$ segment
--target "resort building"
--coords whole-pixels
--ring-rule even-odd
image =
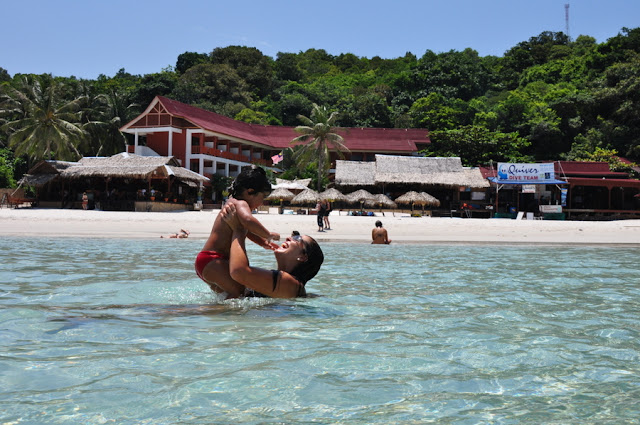
[[[272,158],[291,146],[290,142],[299,135],[292,127],[260,125],[242,122],[158,95],[142,114],[121,128],[121,132],[133,134],[135,143],[129,147],[129,152],[144,156],[151,155],[173,156],[186,168],[208,177],[216,174],[234,178],[243,166],[254,164],[273,167]],[[375,154],[414,155],[430,143],[428,129],[341,128],[335,130],[342,136],[349,151],[344,153],[346,159],[357,161],[374,161]],[[338,154],[332,151],[330,158],[333,170]]]

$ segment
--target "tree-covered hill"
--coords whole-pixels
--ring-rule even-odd
[[[52,155],[62,159],[73,159],[74,155],[108,155],[122,150],[123,142],[114,130],[140,113],[157,94],[165,96],[247,122],[277,125],[300,125],[298,115],[308,115],[314,103],[339,113],[336,125],[371,127],[417,127],[429,129],[433,143],[425,155],[459,155],[467,165],[479,165],[493,161],[526,161],[587,158],[597,152],[614,151],[637,162],[640,158],[640,28],[624,29],[616,36],[599,45],[591,36],[580,36],[573,41],[562,33],[546,32],[517,44],[500,57],[490,56],[482,57],[473,49],[435,53],[428,49],[420,58],[409,52],[395,59],[368,58],[346,53],[334,56],[321,49],[311,49],[297,53],[279,53],[272,59],[253,47],[235,46],[216,48],[209,52],[186,52],[178,56],[175,68],[141,76],[129,74],[123,69],[111,77],[102,75],[95,80],[79,80],[73,77],[53,77],[49,75],[13,75],[1,68],[0,145],[32,160]],[[46,116],[56,115],[72,126],[61,127],[51,143],[12,136],[37,115]],[[41,120],[41,127],[51,124]]]

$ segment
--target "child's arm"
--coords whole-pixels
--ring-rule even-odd
[[[246,236],[257,244],[266,248],[272,248],[270,241],[273,240],[279,240],[281,236],[277,233],[271,232],[262,225],[253,215],[246,201],[239,200],[235,200],[234,204],[236,208],[236,214],[241,224],[250,233]]]

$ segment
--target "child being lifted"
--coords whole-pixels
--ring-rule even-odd
[[[268,230],[253,216],[252,211],[262,205],[265,197],[271,193],[271,185],[266,176],[265,171],[261,168],[254,165],[244,167],[231,185],[229,202],[234,204],[237,216],[243,227],[248,230],[247,238],[266,249],[276,249],[278,245],[270,241],[281,239],[279,234]],[[210,286],[212,290],[218,293],[226,293],[226,298],[236,298],[244,295],[245,287],[232,279],[229,270],[229,255],[233,231],[219,214],[215,220],[209,237],[195,261],[195,267],[197,275]]]

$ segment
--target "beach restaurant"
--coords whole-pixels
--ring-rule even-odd
[[[486,192],[490,185],[477,167],[463,167],[460,157],[429,157],[382,155],[377,154],[374,162],[345,161],[341,160],[336,161],[335,185],[345,191],[361,188],[368,188],[373,192],[387,194],[392,200],[410,190],[425,191],[440,201],[440,207],[429,212],[432,215],[449,216],[453,215],[481,217],[490,217],[492,208]],[[477,207],[463,211],[463,206],[473,204]]]
[[[89,199],[88,209],[136,211],[159,211],[188,210],[196,208],[200,187],[209,179],[196,173],[181,167],[175,158],[159,156],[141,156],[125,153],[121,153],[108,157],[84,157],[77,162],[49,160],[41,161],[31,168],[20,180],[20,184],[36,187],[36,204],[41,207],[64,208],[81,208],[83,194],[86,193]]]

